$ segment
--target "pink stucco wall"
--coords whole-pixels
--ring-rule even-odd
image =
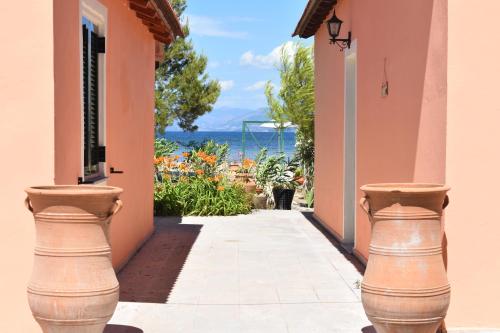
[[[0,261],[2,265],[0,276],[0,294],[2,298],[0,305],[0,332],[36,332],[40,330],[33,319],[27,303],[26,288],[31,271],[34,241],[34,226],[33,217],[24,206],[25,193],[24,188],[32,185],[53,183],[54,173],[54,102],[53,31],[52,26],[53,10],[51,1],[0,1],[0,37],[3,43],[0,65],[0,113],[2,117],[0,124],[0,150],[1,154],[0,173],[3,179],[0,188],[0,222],[2,239],[0,243]]]
[[[453,187],[450,193],[451,204],[446,211],[446,255],[448,274],[452,287],[451,303],[446,322],[447,329],[472,328],[500,328],[500,299],[500,262],[494,258],[500,243],[500,227],[496,212],[496,174],[500,164],[496,126],[500,123],[498,89],[500,49],[487,34],[498,30],[496,15],[500,9],[500,3],[495,0],[482,1],[480,6],[471,6],[469,1],[424,0],[418,1],[381,0],[377,1],[339,0],[337,15],[344,21],[343,34],[351,29],[357,44],[358,78],[357,93],[357,185],[378,182],[445,182]],[[323,25],[315,37],[317,102],[316,134],[317,142],[316,182],[316,216],[336,234],[342,237],[344,70],[344,55],[328,43],[328,35]],[[358,208],[355,252],[363,259],[367,259],[370,234],[370,226],[364,213]],[[387,62],[389,97],[381,97],[384,57]]]
[[[315,148],[316,152],[315,161],[315,216],[339,238],[343,237],[343,153],[344,145],[343,141],[344,115],[343,111],[344,101],[344,71],[342,54],[328,44],[328,33],[325,27],[321,27],[315,38],[315,78],[316,82],[315,95],[316,108],[315,115]]]
[[[33,319],[27,303],[26,288],[32,268],[34,237],[33,217],[24,206],[24,188],[35,185],[50,184],[75,184],[80,173],[81,89],[79,35],[80,31],[79,0],[55,0],[51,1],[0,1],[0,36],[9,52],[3,52],[0,64],[0,107],[3,119],[0,123],[0,150],[2,154],[1,173],[4,177],[0,192],[0,209],[3,213],[0,219],[3,237],[0,243],[0,260],[3,266],[0,282],[0,293],[4,301],[0,302],[0,332],[36,332],[40,329]],[[153,230],[152,178],[153,130],[154,41],[151,35],[128,7],[126,0],[102,0],[108,8],[107,73],[107,129],[108,165],[125,171],[124,175],[111,175],[107,184],[123,187],[125,208],[114,220],[111,232],[115,267],[120,267]]]
[[[107,73],[107,156],[108,166],[124,171],[124,174],[109,175],[108,185],[121,187],[125,190],[122,196],[125,208],[115,218],[111,227],[111,235],[113,251],[113,262],[116,268],[122,266],[133,253],[153,231],[153,175],[152,160],[154,153],[154,114],[155,44],[152,35],[129,8],[126,0],[103,0],[102,2],[108,9]]]
[[[499,30],[498,17],[500,10],[500,2],[496,0],[483,0],[480,6],[471,6],[469,1],[461,0],[453,0],[448,3],[449,10],[448,49],[448,92],[446,182],[451,185],[450,204],[446,212],[446,229],[448,248],[448,274],[452,287],[452,298],[447,321],[449,327],[479,327],[500,329],[500,261],[497,256],[500,248],[500,214],[498,210],[498,194],[500,162],[500,142],[498,127],[500,123],[500,86],[498,82],[500,75],[500,48],[495,36]],[[472,46],[464,45],[464,41],[473,42]]]
[[[394,0],[372,1],[338,1],[337,14],[344,22],[341,33],[351,30],[357,45],[357,161],[356,181],[358,185],[377,182],[440,182],[444,181],[445,151],[446,69],[442,64],[446,57],[446,0],[404,1]],[[316,35],[315,50],[316,60],[317,102],[316,135],[317,139],[316,188],[316,205],[315,212],[319,219],[337,234],[343,237],[343,203],[344,99],[344,54],[329,43],[327,30],[324,24]],[[356,215],[356,252],[367,259],[370,233],[369,220],[359,208]],[[387,64],[386,68],[390,91],[388,97],[381,97],[381,87],[384,77],[384,58]],[[359,190],[357,196],[359,201],[361,194]]]
[[[122,196],[125,208],[112,220],[111,235],[114,267],[120,268],[151,233],[153,229],[153,173],[151,164],[153,153],[154,131],[154,41],[152,35],[130,9],[126,0],[102,0],[101,2],[107,9],[106,70],[106,154],[108,178],[107,185],[122,187],[125,191]],[[79,8],[79,0],[54,0],[55,68],[55,90],[56,180],[56,184],[75,184],[81,173],[81,92],[79,35],[81,28]],[[124,174],[109,174],[109,167],[124,171]]]

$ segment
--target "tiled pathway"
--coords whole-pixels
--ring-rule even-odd
[[[298,332],[302,333],[317,332],[374,332],[364,314],[357,287],[362,277],[347,255],[341,253],[332,240],[324,234],[299,211],[258,211],[249,216],[227,217],[168,219],[158,220],[157,233],[119,275],[122,290],[121,301],[105,333],[176,332],[249,332],[262,333]]]

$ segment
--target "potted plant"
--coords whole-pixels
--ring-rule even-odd
[[[274,156],[268,157],[266,148],[262,148],[257,155],[255,159],[255,174],[256,190],[256,194],[253,199],[254,207],[260,209],[266,209],[267,205],[268,199],[272,192],[272,187],[270,182],[275,166],[278,162],[279,158]]]
[[[297,167],[297,162],[294,160],[290,160],[283,163],[278,163],[274,166],[273,173],[271,180],[272,186],[272,191],[274,199],[275,205],[275,209],[286,210],[291,210],[291,207],[296,187],[299,185],[295,179],[295,171]],[[282,154],[282,160],[284,160],[284,156]]]
[[[236,173],[235,178],[236,181],[245,184],[250,182],[251,181],[252,173],[254,172],[255,168],[255,163],[252,159],[245,158]]]
[[[304,184],[305,180],[305,179],[302,168],[297,168],[296,172],[295,170],[295,175],[294,179],[300,187],[301,186]]]

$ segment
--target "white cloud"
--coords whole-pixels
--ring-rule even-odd
[[[248,33],[239,31],[234,31],[226,28],[222,22],[216,19],[207,16],[189,15],[188,20],[191,33],[201,36],[214,37],[223,37],[228,38],[243,39],[248,37]]]
[[[290,58],[294,56],[296,52],[297,47],[295,43],[289,41],[273,49],[269,54],[265,55],[255,55],[252,51],[248,51],[243,54],[240,59],[240,65],[254,66],[259,68],[268,69],[277,66],[279,63],[283,52],[285,52],[286,56]]]
[[[257,91],[265,88],[267,81],[259,81],[245,88],[246,91]],[[271,84],[274,88],[275,85],[271,83]]]
[[[222,91],[226,91],[230,90],[234,87],[235,83],[233,80],[226,80],[224,81],[219,81],[220,86]]]
[[[264,94],[242,94],[244,95],[232,96],[228,96],[222,95],[217,101],[214,107],[217,108],[226,107],[230,108],[257,109],[262,108],[267,106],[267,101]]]

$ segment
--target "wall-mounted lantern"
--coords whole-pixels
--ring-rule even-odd
[[[330,44],[337,44],[340,48],[341,52],[342,51],[346,48],[350,48],[351,42],[351,31],[348,32],[348,38],[346,39],[338,39],[337,37],[339,36],[341,27],[343,21],[336,16],[335,11],[335,9],[333,15],[330,20],[327,21],[327,25],[329,33],[331,37],[330,42]]]

